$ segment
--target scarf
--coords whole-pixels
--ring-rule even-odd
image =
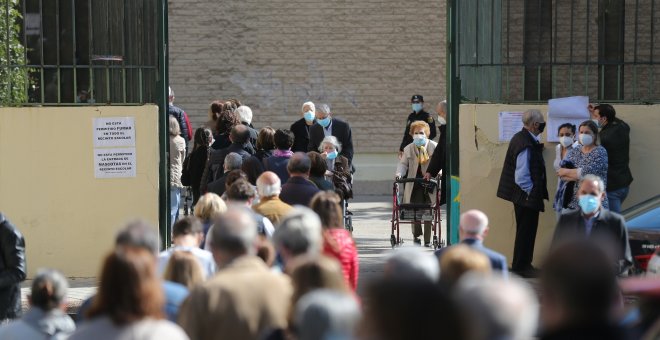
[[[293,154],[294,153],[290,150],[283,150],[275,149],[273,152],[273,156],[277,157],[281,157],[290,158]]]
[[[426,149],[426,146],[420,146],[422,147],[417,147],[418,151],[418,163],[421,165],[426,164],[429,160],[430,159],[428,153]]]

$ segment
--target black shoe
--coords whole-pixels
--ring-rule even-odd
[[[420,245],[421,247],[421,240],[418,238],[414,238],[414,241],[413,241],[415,245]]]

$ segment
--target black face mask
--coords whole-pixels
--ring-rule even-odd
[[[539,123],[539,128],[538,126],[539,132],[539,133],[543,133],[543,132],[545,128],[546,124],[544,121],[543,123]]]

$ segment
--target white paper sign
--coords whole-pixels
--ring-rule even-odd
[[[522,130],[523,126],[522,120],[523,112],[499,112],[499,141],[504,142],[510,141],[513,136],[518,132]]]
[[[94,149],[95,175],[96,178],[117,178],[136,177],[136,148],[108,148],[106,149]]]
[[[93,122],[94,136],[94,147],[118,147],[135,146],[135,128],[134,117],[112,117],[110,118],[94,118]]]
[[[548,100],[548,109],[547,134],[549,142],[559,142],[558,131],[559,126],[566,123],[570,123],[576,126],[576,128],[584,121],[590,119],[590,115],[587,107],[589,104],[589,97],[583,96],[577,96],[573,97],[569,97],[552,99]]]

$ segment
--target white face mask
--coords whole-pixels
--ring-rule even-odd
[[[563,136],[559,139],[561,145],[565,148],[566,148],[573,144],[574,142],[573,137]]]
[[[441,125],[446,125],[446,119],[443,117],[439,115],[438,116],[438,124]]]
[[[579,135],[579,139],[580,143],[584,146],[588,146],[592,144],[594,140],[593,141],[593,137],[589,134],[585,134],[583,133]]]

